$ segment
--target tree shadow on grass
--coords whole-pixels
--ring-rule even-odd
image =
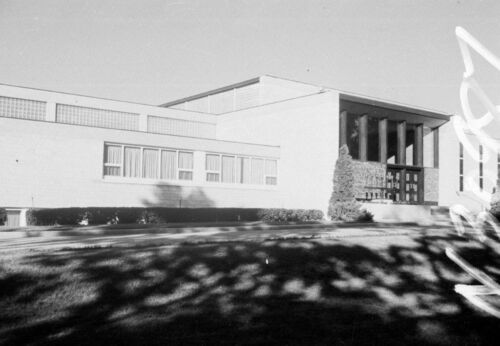
[[[381,247],[329,240],[269,241],[261,243],[239,242],[191,246],[82,250],[34,253],[19,257],[21,270],[2,262],[3,271],[14,272],[23,293],[31,292],[35,298],[23,305],[16,301],[17,291],[5,291],[0,307],[9,314],[0,332],[0,342],[7,344],[220,344],[420,344],[491,344],[499,339],[498,321],[473,310],[452,290],[456,282],[466,283],[472,281],[445,257],[443,246],[451,244],[462,248],[470,254],[487,254],[491,265],[499,267],[495,250],[445,234],[436,236],[415,235],[411,240]],[[47,278],[51,283],[51,292],[40,290]],[[54,274],[60,276],[54,287]]]

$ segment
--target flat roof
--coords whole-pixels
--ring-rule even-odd
[[[179,99],[168,102],[160,105],[160,107],[170,107],[179,104],[197,99],[214,94],[220,93],[226,91],[245,86],[258,83],[261,77],[258,77],[229,85],[208,91],[200,93],[194,95]]]

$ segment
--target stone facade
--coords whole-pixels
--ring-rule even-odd
[[[383,198],[384,190],[386,186],[386,165],[378,162],[363,162],[354,160],[353,163],[353,169],[355,185],[355,197],[361,199],[378,199]]]
[[[437,168],[429,168],[425,167],[424,170],[424,202],[426,203],[430,202],[437,203],[439,199],[439,169]]]

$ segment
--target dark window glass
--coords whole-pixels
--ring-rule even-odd
[[[367,144],[367,161],[380,161],[379,152],[379,122],[378,118],[368,117],[367,125],[368,129],[367,133],[368,137]]]
[[[483,146],[481,145],[479,145],[479,161],[480,159],[479,166],[479,186],[482,191],[483,188],[483,161],[482,163],[483,157]]]
[[[388,120],[387,125],[387,162],[393,164],[397,163],[397,148],[398,144],[397,135],[397,122]]]
[[[347,136],[346,136],[349,152],[353,159],[359,159],[359,116],[355,115],[348,114],[347,119]]]
[[[414,158],[413,158],[415,142],[415,130],[416,126],[412,124],[406,124],[406,141],[405,145],[406,157],[406,165],[413,165],[414,163]]]

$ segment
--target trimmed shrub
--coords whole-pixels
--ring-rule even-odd
[[[370,221],[367,219],[373,219],[373,215],[365,210],[361,210],[361,204],[355,200],[354,185],[353,162],[348,149],[347,145],[343,145],[339,151],[339,156],[336,162],[335,167],[333,183],[333,191],[329,202],[328,215],[332,220],[343,221]]]
[[[361,209],[356,221],[361,222],[373,222],[374,215],[370,212],[365,209]]]
[[[323,219],[323,212],[319,210],[292,209],[261,209],[257,215],[260,220],[267,222],[275,223],[294,222],[304,222],[315,221]]]
[[[323,212],[319,210],[293,209],[258,209],[250,208],[246,209],[238,208],[122,208],[106,208],[90,207],[87,208],[30,209],[29,214],[30,225],[92,225],[115,224],[149,224],[195,222],[216,222],[261,221],[278,223],[289,222],[309,222],[323,219]]]
[[[246,209],[238,208],[146,208],[133,207],[113,208],[104,207],[102,208],[96,207],[90,207],[88,208],[66,208],[44,209],[33,209],[29,211],[31,225],[91,225],[114,224],[129,224],[140,223],[144,224],[193,222],[223,222],[246,221],[255,221],[259,220],[257,214],[259,209],[250,208]]]
[[[166,223],[166,220],[163,218],[156,212],[152,210],[144,210],[141,214],[139,218],[137,219],[137,223],[142,224],[155,224]]]

